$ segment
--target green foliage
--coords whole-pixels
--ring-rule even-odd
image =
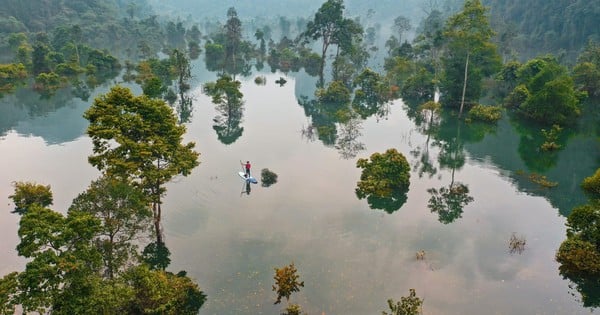
[[[343,14],[344,8],[343,0],[326,0],[321,6],[315,14],[314,18],[307,23],[306,30],[302,36],[306,39],[310,39],[315,40],[322,39],[321,62],[319,72],[322,78],[328,48],[333,44],[337,45],[343,52],[351,49],[354,37],[362,35],[362,27],[350,19],[344,18]]]
[[[582,188],[587,192],[594,196],[600,197],[600,168],[598,168],[595,173],[591,176],[585,178],[582,183]]]
[[[20,64],[0,64],[0,93],[12,91],[18,85],[24,83],[24,80],[27,76],[27,70],[23,64],[19,63]]]
[[[192,280],[186,276],[176,275],[169,272],[157,270],[152,270],[142,264],[129,270],[122,278],[132,287],[134,298],[126,304],[124,313],[133,314],[152,314],[193,315],[197,314],[199,310],[206,300],[206,296]]]
[[[112,88],[110,92],[97,98],[89,109],[84,113],[84,117],[90,122],[87,131],[92,140],[94,154],[88,158],[90,163],[108,176],[132,180],[150,197],[153,206],[156,236],[159,243],[161,242],[160,220],[161,216],[160,200],[165,191],[164,184],[171,180],[175,175],[189,175],[192,169],[198,165],[198,153],[193,150],[195,143],[182,144],[185,127],[177,123],[177,118],[170,107],[161,100],[151,99],[145,96],[135,97],[128,88],[117,86]]]
[[[499,106],[487,106],[479,104],[476,104],[469,110],[468,115],[468,119],[477,121],[481,121],[490,123],[494,123],[501,119],[502,115],[502,108]]]
[[[41,73],[35,78],[36,88],[39,90],[45,91],[52,92],[59,88],[62,84],[61,77],[57,74],[53,72],[47,73]]]
[[[40,207],[47,207],[53,203],[53,198],[50,185],[45,186],[31,182],[15,182],[13,185],[15,189],[13,194],[8,197],[13,201],[15,208],[13,212],[21,215],[26,213],[30,208],[35,206]]]
[[[508,108],[513,109],[519,108],[530,96],[529,90],[527,88],[524,84],[519,84],[521,85],[516,86],[512,92],[510,92],[510,93],[504,101],[504,105]]]
[[[569,237],[560,246],[555,259],[561,264],[560,268],[562,272],[566,274],[589,275],[600,275],[600,253],[596,248],[596,246],[588,241],[582,240],[576,237]]]
[[[369,194],[373,194],[382,197],[388,196],[394,190],[403,190],[408,188],[410,183],[410,167],[405,157],[395,149],[389,149],[384,153],[373,153],[368,160],[362,158],[357,161],[357,167],[363,169],[361,176],[356,189],[357,196],[361,199]]]
[[[304,287],[304,281],[300,282],[296,267],[293,262],[289,265],[285,266],[282,268],[275,268],[275,274],[274,278],[275,282],[271,289],[277,293],[277,298],[275,304],[280,304],[282,299],[284,296],[288,302],[292,293],[300,291],[300,287]]]
[[[390,89],[382,76],[372,70],[367,68],[360,73],[353,81],[354,93],[355,93],[352,106],[357,113],[364,119],[376,113],[380,110],[381,105],[390,100]]]
[[[580,113],[579,103],[580,95],[576,93],[573,81],[567,74],[566,68],[558,63],[557,59],[549,55],[533,59],[522,65],[517,71],[518,82],[519,84],[509,95],[505,102],[506,106],[510,108],[514,108],[521,114],[529,119],[546,124],[572,124]]]
[[[409,291],[409,296],[401,297],[401,301],[395,302],[390,298],[387,302],[390,309],[390,313],[383,311],[381,315],[417,315],[421,314],[421,308],[424,300],[416,296],[415,290],[411,288]]]
[[[561,245],[556,255],[556,259],[559,264],[560,274],[574,283],[577,290],[581,295],[584,306],[593,307],[600,307],[600,203],[597,199],[583,206],[575,207],[567,219],[567,238]]]
[[[553,124],[572,124],[580,113],[579,101],[575,92],[572,79],[568,77],[564,76],[550,81],[544,84],[540,90],[534,91],[530,95],[520,108],[520,112],[526,116],[536,121]]]
[[[94,181],[85,192],[80,194],[73,200],[69,213],[80,212],[89,214],[101,221],[101,228],[94,239],[96,246],[102,255],[105,270],[104,274],[109,278],[113,278],[115,274],[131,264],[137,262],[138,253],[135,241],[141,237],[148,236],[151,225],[152,213],[149,208],[147,198],[140,189],[120,180],[103,177],[98,180]]]
[[[261,170],[261,185],[264,187],[268,187],[276,183],[278,178],[277,174],[271,171],[267,168]]]
[[[470,104],[478,101],[481,94],[481,80],[485,77],[493,74],[500,70],[501,60],[491,39],[494,33],[489,25],[486,9],[479,0],[467,0],[464,4],[463,10],[448,19],[444,33],[448,47],[443,58],[443,62],[445,71],[442,82],[442,91],[445,96],[444,106],[457,106],[460,102],[462,111],[463,97],[463,87],[466,85],[464,103]]]
[[[335,104],[346,104],[350,103],[350,91],[342,82],[338,81],[332,81],[327,87],[326,89],[321,89],[317,90],[316,95],[319,101],[324,103]]]
[[[561,145],[557,143],[559,134],[562,130],[561,126],[554,124],[550,130],[542,129],[541,131],[546,141],[542,144],[541,149],[544,151],[550,151],[557,150],[561,148]]]
[[[583,62],[576,65],[573,70],[573,77],[575,85],[581,90],[586,91],[590,95],[600,95],[600,67],[590,62]]]
[[[417,102],[429,100],[433,98],[435,89],[434,75],[425,68],[420,67],[417,71],[409,76],[404,82],[401,89],[401,94],[404,99],[417,101]]]
[[[241,82],[233,79],[230,75],[223,75],[215,82],[208,82],[203,87],[203,92],[212,97],[212,102],[219,107],[227,108],[228,112],[241,108],[243,95],[240,91]]]
[[[289,304],[286,308],[286,312],[285,315],[300,315],[301,313],[301,309],[300,305],[292,303],[293,304]]]
[[[150,98],[159,98],[167,91],[167,87],[163,85],[163,83],[161,79],[157,77],[152,77],[144,81],[142,85],[142,90],[144,94]]]

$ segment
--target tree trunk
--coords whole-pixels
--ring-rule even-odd
[[[152,207],[153,207],[154,221],[154,229],[155,227],[156,238],[157,244],[161,244],[163,243],[161,227],[161,210],[160,203],[155,201],[154,200]]]
[[[464,76],[464,80],[462,94],[461,102],[460,106],[459,115],[458,117],[460,118],[462,114],[464,105],[466,90],[467,83],[468,69],[469,60],[470,54],[470,50],[468,53],[467,51],[467,56],[465,65]]]

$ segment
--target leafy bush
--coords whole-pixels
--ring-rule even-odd
[[[261,170],[261,185],[264,187],[268,187],[277,182],[277,178],[278,178],[277,174],[271,171],[267,168],[265,168]]]
[[[468,114],[468,118],[472,120],[494,123],[501,119],[502,115],[502,108],[499,106],[485,106],[480,104],[476,104],[470,109]]]
[[[396,149],[389,149],[384,153],[375,153],[370,156],[370,159],[359,159],[356,166],[363,169],[360,180],[357,184],[356,192],[357,196],[361,199],[369,195],[374,195],[380,197],[388,197],[395,191],[401,191],[408,190],[410,182],[410,166],[403,154],[399,153]]]
[[[332,81],[326,89],[320,89],[315,93],[320,102],[326,103],[337,104],[346,104],[350,102],[350,92],[346,86],[340,81]]]
[[[582,183],[582,188],[587,192],[593,195],[600,197],[600,168],[598,168],[595,173],[591,176],[584,179]]]

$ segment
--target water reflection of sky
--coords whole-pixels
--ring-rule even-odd
[[[521,193],[509,177],[485,159],[469,160],[455,175],[455,180],[467,184],[474,199],[454,223],[443,225],[427,207],[427,189],[451,184],[451,170],[443,169],[431,178],[412,175],[408,199],[402,208],[392,214],[369,209],[366,201],[355,198],[354,189],[360,174],[354,159],[342,160],[336,149],[302,139],[300,131],[308,122],[295,97],[298,92],[292,77],[284,87],[275,85],[278,75],[267,75],[267,86],[256,86],[250,77],[243,85],[245,100],[242,136],[230,146],[221,144],[211,126],[216,113],[208,97],[195,90],[195,111],[185,139],[196,142],[202,164],[187,178],[179,178],[169,185],[163,208],[167,244],[173,252],[171,270],[187,270],[209,296],[200,314],[276,314],[281,308],[273,305],[275,296],[271,289],[274,269],[294,261],[306,286],[291,298],[310,314],[377,314],[387,309],[387,298],[398,299],[413,288],[425,299],[424,314],[569,314],[586,313],[568,292],[568,283],[560,278],[553,257],[564,236],[564,219],[545,199]],[[52,185],[56,209],[65,209],[98,173],[86,162],[92,146],[86,136],[58,145],[49,145],[37,137],[24,137],[10,131],[0,142],[4,163],[0,163],[0,198],[6,202],[13,180],[30,180]],[[416,146],[423,146],[426,139],[416,131],[397,102],[387,120],[364,122],[361,140],[367,148],[357,156],[362,157],[394,147],[405,154],[411,163],[416,159],[408,153]],[[0,215],[1,250],[5,253],[0,268],[3,274],[18,268],[22,263],[13,252],[17,242],[17,215],[8,214],[9,204]],[[242,194],[243,183],[237,175],[240,160],[251,160],[256,178],[262,168],[268,168],[279,175],[278,183],[268,188],[253,184],[251,195]],[[528,246],[522,255],[508,253],[508,240],[513,232],[526,237]],[[421,249],[427,253],[425,261],[417,261],[414,254]],[[437,148],[431,148],[432,160],[436,161]]]

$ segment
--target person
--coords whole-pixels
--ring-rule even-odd
[[[250,176],[250,173],[251,165],[249,161],[246,161],[246,163],[240,163],[244,166],[245,170],[245,176],[248,177]]]

